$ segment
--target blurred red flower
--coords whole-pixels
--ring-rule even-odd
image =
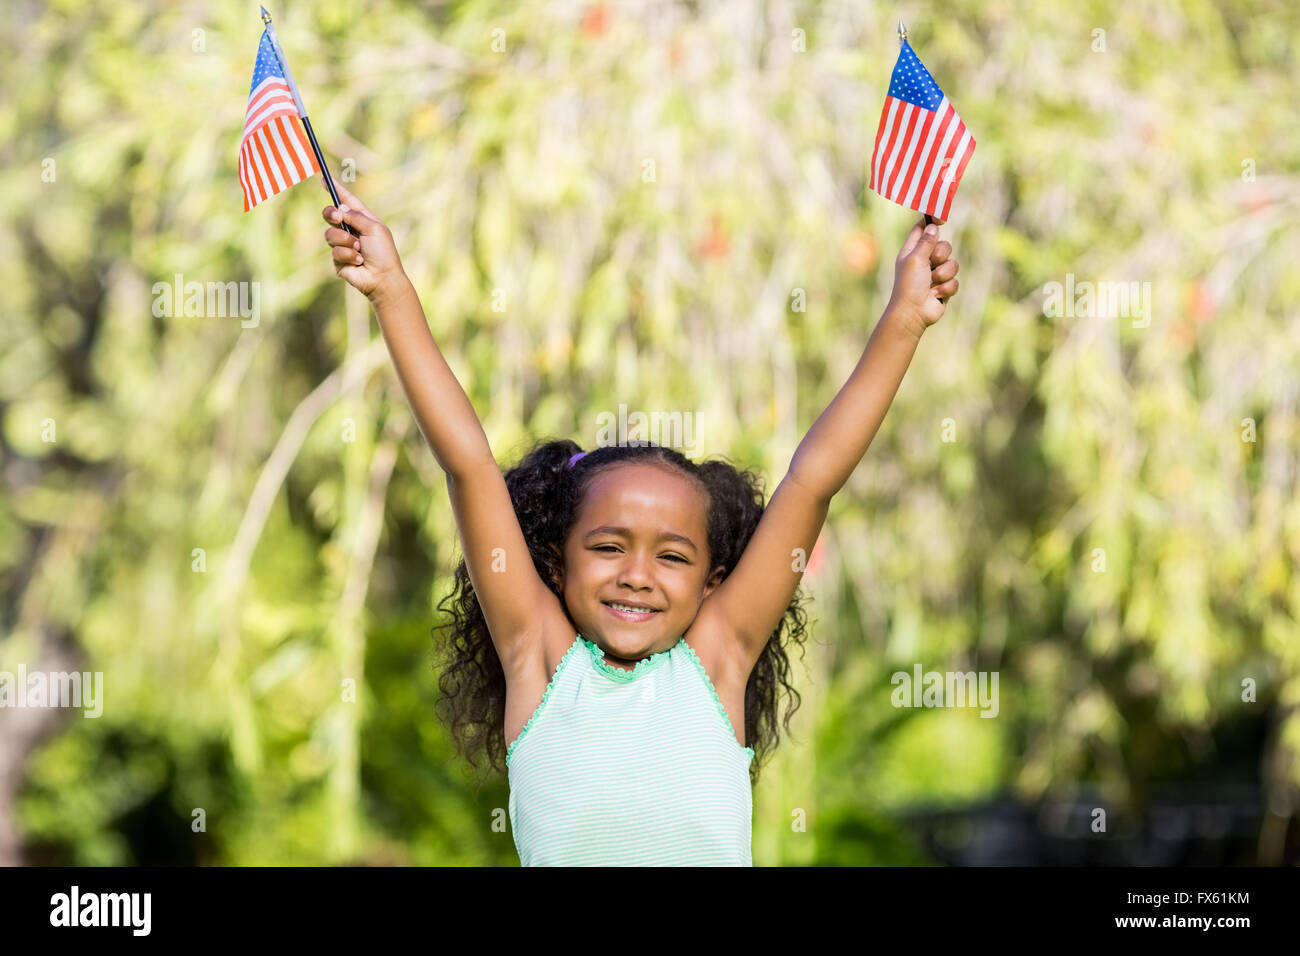
[[[598,38],[607,32],[609,24],[609,10],[604,4],[595,4],[588,7],[584,13],[582,24],[582,33],[589,38]]]
[[[1185,310],[1198,324],[1202,324],[1212,316],[1216,308],[1214,300],[1207,285],[1199,279],[1194,281],[1188,288],[1185,299]]]
[[[824,565],[825,557],[824,535],[819,535],[812,552],[808,560],[806,571],[806,576],[816,576]]]
[[[714,213],[712,217],[711,229],[709,235],[696,246],[696,253],[697,257],[716,261],[726,259],[729,253],[729,245],[728,236],[721,214]]]
[[[1272,198],[1266,190],[1255,184],[1251,184],[1244,194],[1242,205],[1252,214],[1258,213],[1272,206]]]
[[[867,274],[875,265],[877,261],[877,245],[874,237],[867,233],[857,232],[849,235],[845,240],[843,248],[844,256],[847,267],[852,273],[859,276]]]

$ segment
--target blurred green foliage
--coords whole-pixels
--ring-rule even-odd
[[[945,231],[961,264],[961,292],[925,340],[868,457],[833,504],[812,574],[816,628],[800,677],[805,703],[755,795],[754,863],[924,863],[897,817],[907,807],[1100,788],[1115,805],[1142,807],[1162,785],[1246,765],[1277,815],[1290,817],[1300,785],[1299,390],[1300,141],[1294,133],[1300,12],[1292,3],[954,2],[911,7],[910,40],[979,142]],[[106,678],[103,718],[66,720],[31,753],[12,812],[31,862],[517,864],[499,775],[477,789],[434,715],[429,631],[459,552],[441,473],[409,416],[365,302],[333,275],[318,210],[329,201],[317,177],[244,214],[235,162],[260,25],[254,5],[63,3],[14,10],[5,20],[0,111],[0,254],[7,265],[8,318],[0,327],[0,572],[5,598],[0,668],[33,667],[61,639]],[[863,189],[880,108],[898,47],[891,15],[871,4],[721,2],[693,5],[323,2],[278,4],[276,25],[331,169],[390,225],[440,344],[475,404],[500,461],[511,462],[532,436],[569,436],[590,446],[601,410],[694,410],[702,423],[697,458],[721,453],[779,480],[801,436],[851,372],[892,286],[892,256],[914,215]],[[924,668],[1000,672],[1000,715],[892,707],[890,674]],[[1044,284],[1077,279],[1150,282],[1151,322],[1044,315]],[[185,281],[260,283],[261,318],[154,316],[152,285]],[[1246,718],[1269,728],[1261,753],[1220,751],[1214,728]]]

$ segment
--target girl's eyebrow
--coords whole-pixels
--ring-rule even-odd
[[[584,537],[584,541],[600,534],[611,534],[631,537],[631,530],[623,526],[601,525],[588,532]],[[698,552],[698,548],[689,537],[671,531],[661,531],[659,540],[669,540],[681,543],[692,550]]]

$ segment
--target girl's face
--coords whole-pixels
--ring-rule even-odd
[[[568,612],[579,633],[600,646],[609,664],[631,670],[637,661],[673,647],[692,623],[704,598],[723,580],[721,566],[710,574],[707,535],[708,492],[680,473],[649,464],[630,463],[608,468],[593,477],[565,545],[561,587]],[[650,608],[653,613],[633,614],[611,608],[612,603]]]

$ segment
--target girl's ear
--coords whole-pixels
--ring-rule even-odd
[[[720,584],[725,576],[725,567],[720,565],[716,568],[706,583],[703,597],[708,597]]]
[[[552,543],[551,550],[556,557],[555,570],[552,577],[553,583],[557,591],[563,592],[564,588],[564,559],[562,549]]]

